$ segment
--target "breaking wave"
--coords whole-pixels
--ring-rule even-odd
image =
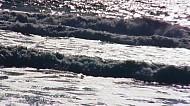
[[[0,29],[6,30],[10,30],[23,33],[27,35],[34,34],[43,36],[58,37],[74,37],[93,40],[99,40],[103,41],[123,44],[134,45],[143,45],[147,46],[148,45],[162,47],[171,47],[190,48],[190,32],[189,28],[178,25],[173,25],[163,21],[154,20],[146,17],[125,20],[123,19],[111,19],[99,17],[85,16],[68,15],[60,16],[40,14],[35,13],[31,14],[27,13],[9,12],[3,11],[5,12],[0,12]]]
[[[49,68],[47,69],[52,69],[65,70],[77,73],[81,73],[87,75],[95,76],[110,77],[114,77],[133,78],[139,80],[141,80],[147,82],[157,82],[161,84],[189,84],[190,82],[190,67],[186,66],[177,66],[158,64],[150,64],[143,62],[138,62],[129,60],[125,61],[108,60],[104,60],[100,58],[96,57],[76,56],[68,56],[58,53],[53,53],[40,51],[33,49],[28,49],[24,47],[19,46],[11,47],[0,46],[0,65],[6,67],[32,67],[40,69]]]

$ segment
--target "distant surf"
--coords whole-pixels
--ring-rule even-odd
[[[122,44],[135,45],[153,46],[164,47],[174,48],[178,47],[183,48],[190,48],[190,28],[184,27],[177,25],[173,25],[163,21],[160,21],[148,18],[138,18],[126,20],[120,19],[107,19],[99,17],[93,17],[89,16],[87,17],[71,15],[57,16],[41,14],[18,13],[16,12],[0,12],[0,29],[6,30],[10,30],[22,33],[27,35],[30,34],[34,34],[43,36],[56,37],[74,37],[78,38],[94,40],[98,40]]]

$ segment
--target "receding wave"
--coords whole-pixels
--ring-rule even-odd
[[[166,22],[155,20],[148,18],[143,17],[143,18],[130,19],[126,20],[122,19],[110,19],[97,17],[87,16],[79,16],[71,15],[57,16],[41,14],[18,13],[16,12],[0,12],[0,29],[9,30],[20,32],[26,34],[34,34],[43,36],[60,37],[64,37],[64,36],[81,38],[85,39],[98,40],[109,42],[124,44],[135,45],[147,45],[163,47],[175,47],[190,48],[190,40],[189,38],[190,32],[189,28],[178,26],[180,25],[172,25]]]
[[[24,47],[19,46],[13,47],[8,47],[0,46],[0,65],[7,67],[32,67],[40,69],[46,68],[51,69],[65,70],[77,73],[81,73],[87,75],[95,76],[110,77],[115,77],[134,78],[138,80],[140,80],[150,82],[158,82],[162,84],[189,84],[190,82],[190,67],[186,66],[174,66],[170,65],[154,64],[150,64],[143,62],[137,62],[129,60],[125,61],[103,60],[100,58],[81,56],[66,56],[62,54],[58,53],[56,53],[44,52],[33,49],[28,49]]]

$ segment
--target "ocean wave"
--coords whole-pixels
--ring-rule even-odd
[[[25,47],[18,46],[12,47],[8,47],[0,46],[0,64],[1,66],[10,67],[31,67],[41,69],[46,69],[44,68],[53,69],[64,70],[73,72],[77,73],[81,73],[86,75],[95,76],[107,77],[128,78],[133,78],[139,80],[141,80],[147,82],[157,82],[161,84],[181,84],[185,85],[190,83],[190,67],[186,66],[177,66],[158,64],[151,64],[143,62],[139,62],[130,60],[123,61],[109,60],[104,60],[100,58],[96,57],[78,56],[68,56],[58,53],[45,52],[33,49],[28,49]]]
[[[189,40],[190,31],[187,27],[183,27],[178,25],[172,25],[166,22],[155,20],[148,18],[138,18],[126,20],[122,19],[110,19],[97,17],[93,17],[87,16],[89,17],[71,15],[57,16],[41,14],[18,13],[16,12],[0,12],[0,29],[9,30],[20,32],[27,35],[30,34],[34,34],[43,36],[58,37],[74,37],[93,40],[99,40],[103,41],[123,44],[134,45],[147,45],[163,47],[172,47],[190,48],[189,43],[190,45],[190,38]]]

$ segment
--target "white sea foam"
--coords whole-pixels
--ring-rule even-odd
[[[99,41],[95,40],[88,40],[76,38],[64,38],[58,37],[54,38],[50,37],[43,37],[35,35],[27,36],[14,32],[9,32],[2,30],[0,30],[0,41],[2,45],[8,46],[19,45],[24,46],[28,48],[33,48],[45,51],[52,52],[57,52],[62,53],[66,55],[83,55],[91,57],[99,57],[104,59],[121,60],[128,60],[143,61],[151,63],[155,63],[182,66],[190,66],[190,50],[182,48],[162,48],[150,46],[135,46],[119,44],[112,44]]]
[[[189,92],[190,94],[190,89],[186,88],[185,89],[176,87],[163,86],[149,85],[145,85],[141,83],[135,81],[131,79],[123,78],[107,78],[86,76],[82,79],[78,75],[71,73],[62,71],[54,70],[38,70],[31,68],[0,68],[0,75],[8,75],[8,79],[4,79],[0,84],[0,105],[14,105],[19,106],[40,105],[47,106],[51,105],[56,106],[64,106],[62,105],[69,106],[83,105],[94,106],[125,106],[132,105],[139,106],[143,105],[150,106],[159,106],[163,105],[182,106],[188,106],[190,103]],[[16,73],[21,73],[24,75],[19,75],[15,76],[10,74],[11,72]]]

